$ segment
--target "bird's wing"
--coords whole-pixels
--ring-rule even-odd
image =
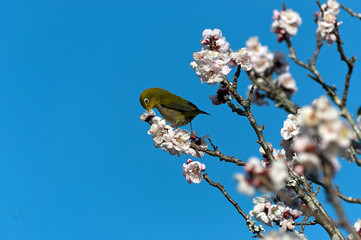
[[[173,101],[171,102],[166,103],[168,104],[161,104],[162,106],[167,108],[184,112],[190,112],[198,110],[198,108],[192,103],[188,101],[187,104],[180,104],[179,102]]]

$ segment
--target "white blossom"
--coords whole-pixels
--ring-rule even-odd
[[[153,141],[154,139],[155,144],[160,144],[164,141],[166,140],[166,136],[170,130],[173,130],[172,127],[166,124],[165,120],[159,117],[155,116],[152,120],[152,123],[148,132],[149,135],[152,135]]]
[[[280,223],[280,224],[283,229],[283,230],[288,231],[295,229],[295,224],[293,220],[291,219],[283,219]]]
[[[240,173],[236,173],[234,176],[234,177],[237,182],[237,188],[238,192],[242,194],[246,194],[251,197],[252,196],[255,194],[255,189],[247,180],[245,175]]]
[[[183,164],[183,175],[186,179],[189,184],[193,183],[197,183],[198,185],[203,179],[203,175],[202,171],[205,171],[206,168],[204,164],[203,164],[198,161],[193,161],[190,159],[187,161],[188,162]]]
[[[147,121],[151,119],[151,118],[155,116],[155,112],[151,109],[151,110],[144,112],[140,117],[141,120],[143,121]]]
[[[276,190],[283,188],[285,185],[285,181],[289,175],[288,172],[287,167],[284,162],[279,161],[275,161],[271,164],[269,176],[273,185]]]
[[[194,53],[193,57],[195,61],[191,62],[191,66],[199,77],[202,83],[206,83],[210,84],[219,83],[223,81],[231,70],[227,64],[229,63],[230,57],[215,51],[202,50],[202,51]]]
[[[278,76],[277,80],[276,78],[277,84],[278,86],[290,92],[291,93],[295,93],[297,91],[296,82],[292,76],[289,72],[287,72]]]
[[[210,29],[205,29],[202,34],[201,45],[203,46],[202,50],[207,50],[216,51],[222,53],[229,54],[230,50],[230,46],[225,37],[222,36],[222,34],[221,30],[217,29],[212,30]]]
[[[256,73],[261,75],[265,73],[265,72],[273,67],[273,59],[274,59],[273,55],[274,54],[269,51],[267,46],[262,46],[258,39],[258,37],[251,37],[247,40],[246,45],[248,49],[248,55],[253,65],[253,69]]]
[[[323,4],[322,5],[321,7],[323,10],[324,11],[330,10],[334,12],[335,16],[336,15],[340,12],[339,6],[339,2],[338,4],[337,0],[327,0],[327,3]]]
[[[294,136],[298,135],[300,131],[299,127],[297,125],[296,119],[294,115],[293,114],[289,114],[287,119],[284,122],[283,127],[281,130],[281,135],[283,138],[283,139],[287,140],[293,137]]]
[[[323,15],[318,19],[317,23],[318,27],[316,31],[316,37],[320,40],[324,40],[326,41],[328,45],[330,45],[336,41],[336,36],[333,32],[336,24],[339,26],[342,22],[337,22],[337,14],[331,9],[328,10],[323,12]]]
[[[280,11],[274,10],[273,18],[274,20],[271,27],[271,32],[274,32],[279,34],[283,34],[283,30],[288,34],[292,36],[295,36],[297,32],[299,27],[302,23],[302,19],[300,18],[299,14],[291,9],[288,9]]]
[[[252,69],[252,64],[248,55],[248,51],[247,48],[241,48],[241,49],[235,52],[232,52],[230,56],[238,65],[240,65],[243,70],[248,71]]]

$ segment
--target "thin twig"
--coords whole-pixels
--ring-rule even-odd
[[[290,53],[289,56],[295,63],[304,68],[310,71],[313,75],[309,74],[307,75],[310,77],[320,84],[327,94],[335,104],[339,107],[341,115],[342,116],[347,120],[355,133],[357,137],[357,138],[361,140],[361,130],[357,125],[353,117],[345,106],[343,106],[342,101],[336,93],[335,88],[326,84],[321,75],[318,71],[315,65],[315,63],[311,62],[307,64],[297,58],[295,49],[293,47],[291,41],[287,36],[285,39],[286,43]],[[317,44],[316,51],[317,51],[319,44]]]
[[[361,204],[361,199],[356,198],[352,197],[347,197],[343,195],[340,191],[339,187],[336,184],[335,186],[337,190],[337,195],[343,200],[350,203],[356,203]]]
[[[231,197],[226,191],[224,187],[224,186],[221,185],[220,182],[215,183],[209,178],[207,173],[205,173],[204,172],[203,177],[209,184],[210,185],[218,189],[226,198],[236,209],[241,216],[245,219],[248,224],[248,221],[249,223],[247,214],[239,207],[238,203],[234,201]],[[257,237],[263,238],[263,235],[260,229],[258,232],[254,232],[257,234]]]
[[[209,155],[215,157],[217,157],[222,161],[233,163],[237,165],[238,166],[244,166],[248,163],[243,161],[235,157],[225,155],[222,153],[216,148],[215,147],[214,151],[201,147],[195,143],[193,141],[191,144],[191,148],[195,149],[196,150],[204,152]]]
[[[361,20],[361,13],[356,13],[350,8],[345,7],[343,4],[340,4],[340,7],[350,14],[352,17],[355,17]]]
[[[345,80],[344,89],[342,99],[342,107],[345,107],[347,102],[348,88],[349,90],[350,80],[351,76],[353,71],[354,63],[357,59],[357,57],[353,56],[351,59],[347,57],[342,46],[343,44],[342,40],[341,42],[341,37],[339,33],[339,28],[337,24],[336,22],[334,31],[335,37],[336,35],[337,50],[339,53],[342,61],[343,61],[347,64],[348,68],[348,71],[346,75]]]

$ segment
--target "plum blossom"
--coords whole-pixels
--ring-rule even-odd
[[[285,181],[288,176],[287,168],[283,161],[276,161],[270,164],[263,168],[261,161],[255,157],[251,157],[244,169],[247,174],[239,174],[235,175],[238,185],[238,189],[240,193],[246,193],[249,195],[253,194],[255,190],[254,188],[258,189],[261,191],[266,192],[280,189],[285,186]]]
[[[293,78],[291,74],[288,72],[280,74],[276,80],[278,86],[286,91],[288,97],[289,97],[297,91],[296,82]]]
[[[273,68],[273,61],[274,57],[272,52],[269,51],[267,46],[262,46],[258,39],[258,37],[252,37],[247,40],[246,45],[248,49],[248,55],[253,65],[252,70],[259,75],[263,75],[263,74]]]
[[[289,114],[287,119],[284,122],[283,127],[281,130],[281,137],[282,135],[283,139],[288,140],[294,136],[298,135],[300,131],[299,127],[297,125],[296,116],[292,114]]]
[[[206,170],[206,166],[198,161],[194,161],[190,159],[188,159],[187,163],[184,163],[183,166],[183,175],[189,184],[194,183],[195,183],[199,184],[203,179],[203,175],[202,171],[204,171]]]
[[[168,152],[172,155],[177,155],[178,157],[183,154],[191,155],[191,156],[200,158],[204,156],[204,152],[200,150],[196,150],[190,147],[191,145],[191,139],[198,145],[204,148],[208,148],[208,145],[205,139],[208,136],[200,137],[193,136],[191,137],[191,133],[187,130],[178,128],[174,130],[170,125],[166,124],[165,120],[157,116],[154,116],[154,111],[148,111],[150,112],[143,113],[140,118],[144,121],[150,122],[150,128],[147,133],[151,136],[154,141],[154,146]]]
[[[300,217],[303,213],[297,209],[293,209],[285,205],[283,202],[279,201],[275,204],[272,204],[272,199],[266,195],[262,195],[264,196],[254,198],[253,201],[254,205],[253,209],[249,212],[249,216],[254,217],[258,221],[267,225],[268,226],[273,226],[275,222],[276,224],[282,226],[286,230],[294,230],[294,220]]]
[[[271,218],[267,215],[268,210],[272,205],[272,200],[269,196],[265,195],[264,195],[260,197],[255,197],[253,200],[254,205],[255,203],[253,210],[250,211],[249,214],[251,217],[255,217],[256,220],[265,224],[268,226],[273,226],[273,222]]]
[[[337,1],[338,0],[327,0],[327,3],[322,4],[321,7],[323,11],[325,11],[329,10],[333,11],[336,16],[340,11],[339,4]]]
[[[144,112],[140,117],[141,120],[144,121],[148,122],[149,121],[155,116],[155,112],[151,109],[151,110]]]
[[[361,239],[361,219],[357,219],[357,220],[353,226],[353,227],[358,234],[358,235]],[[354,240],[354,236],[353,238],[352,234],[349,234],[347,237],[348,240]]]
[[[232,52],[230,56],[238,65],[240,65],[243,70],[248,71],[252,69],[252,64],[248,55],[248,51],[247,48],[241,48],[241,49],[235,52]]]
[[[211,84],[219,83],[223,81],[231,70],[228,65],[229,60],[230,62],[230,57],[224,54],[214,51],[207,51],[203,50],[193,54],[194,61],[190,65],[195,71],[202,83],[206,83]]]
[[[293,220],[294,219],[283,219],[280,223],[280,224],[283,229],[283,230],[287,231],[291,231],[295,229],[295,224]]]
[[[209,29],[205,29],[202,34],[201,45],[203,46],[202,50],[207,50],[216,51],[221,53],[228,54],[231,52],[230,45],[226,40],[226,38],[222,36],[222,33],[220,29],[215,29],[213,30]]]
[[[167,135],[169,131],[173,131],[173,128],[169,125],[166,124],[165,120],[157,116],[156,116],[152,118],[152,123],[148,132],[148,135],[152,135],[153,140],[156,145],[160,145],[162,142],[166,140],[166,135]]]
[[[302,19],[300,18],[299,14],[291,9],[287,9],[285,10],[280,10],[282,11],[274,10],[273,13],[273,17],[272,17],[274,21],[272,24],[271,28],[271,32],[275,32],[278,36],[278,40],[281,41],[285,38],[286,35],[295,36],[297,33],[299,27],[302,23]]]
[[[330,9],[329,9],[325,11],[324,11],[320,18],[318,18],[317,23],[318,27],[316,31],[316,35],[317,39],[321,40],[325,40],[329,46],[330,45],[333,44],[336,40],[336,36],[334,32],[335,27],[335,23],[338,27],[343,22],[337,22],[337,14],[334,10]]]
[[[234,176],[234,177],[237,182],[237,190],[239,193],[248,195],[250,197],[254,195],[256,190],[247,180],[245,175],[240,173],[236,173]]]
[[[292,166],[297,166],[297,162],[303,165],[303,169],[298,167],[297,172],[300,173],[305,170],[310,174],[317,178],[319,172],[323,171],[323,165],[327,163],[331,165],[334,173],[340,169],[340,165],[337,159],[337,156],[344,156],[351,143],[352,136],[352,132],[347,124],[342,120],[340,118],[338,110],[330,105],[328,98],[324,96],[313,101],[311,105],[300,108],[297,115],[293,117],[293,122],[287,119],[284,123],[284,127],[281,131],[281,134],[284,139],[282,144],[286,150],[286,155],[291,156],[296,153],[295,161]],[[292,133],[296,128],[297,130],[293,136]]]

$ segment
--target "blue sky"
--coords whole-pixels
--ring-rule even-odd
[[[193,52],[200,50],[201,33],[206,28],[220,28],[234,50],[243,47],[248,37],[257,35],[263,45],[268,45],[271,50],[286,51],[285,45],[278,43],[270,28],[273,8],[281,8],[282,1],[189,1],[117,1],[113,0],[35,1],[4,0],[0,2],[0,103],[1,109],[0,130],[0,238],[9,240],[106,239],[197,239],[251,238],[244,221],[220,193],[205,183],[189,185],[182,175],[182,165],[188,158],[184,156],[178,158],[153,147],[152,139],[147,135],[148,125],[138,119],[143,112],[138,99],[141,92],[148,87],[162,87],[184,97],[212,115],[196,117],[192,127],[202,135],[209,135],[222,152],[246,160],[251,156],[258,155],[256,137],[246,119],[238,117],[225,106],[213,106],[207,96],[215,94],[217,87],[202,85],[189,65]],[[288,1],[287,6],[299,12],[304,22],[293,41],[299,57],[304,60],[310,57],[315,47],[313,13],[318,9],[314,2]],[[233,174],[243,170],[207,156],[201,160],[207,165],[207,172],[214,181],[220,181],[247,213],[252,207],[250,199],[236,192]],[[340,62],[335,46],[325,46],[321,53],[318,66],[326,81],[339,87],[341,93],[346,67]],[[254,106],[253,110],[258,123],[266,125],[265,138],[276,146],[281,139],[280,130],[287,115],[282,109]],[[310,80],[303,70],[291,63],[291,72],[297,81],[299,91],[292,99],[301,106],[324,94],[319,86]],[[361,56],[358,34],[361,28],[361,22],[341,12],[340,19],[344,21],[341,30],[347,55]],[[345,195],[361,196],[352,183],[359,180],[356,165],[341,160],[342,170],[335,178]],[[357,61],[351,84],[349,110],[355,113],[360,104],[359,91],[361,87],[359,65]],[[351,223],[360,217],[361,206],[345,205]],[[317,227],[310,227],[305,233],[310,236],[325,237],[324,231]],[[239,81],[239,91],[244,94],[249,81],[243,72]],[[361,2],[346,3],[357,12],[361,12]]]

